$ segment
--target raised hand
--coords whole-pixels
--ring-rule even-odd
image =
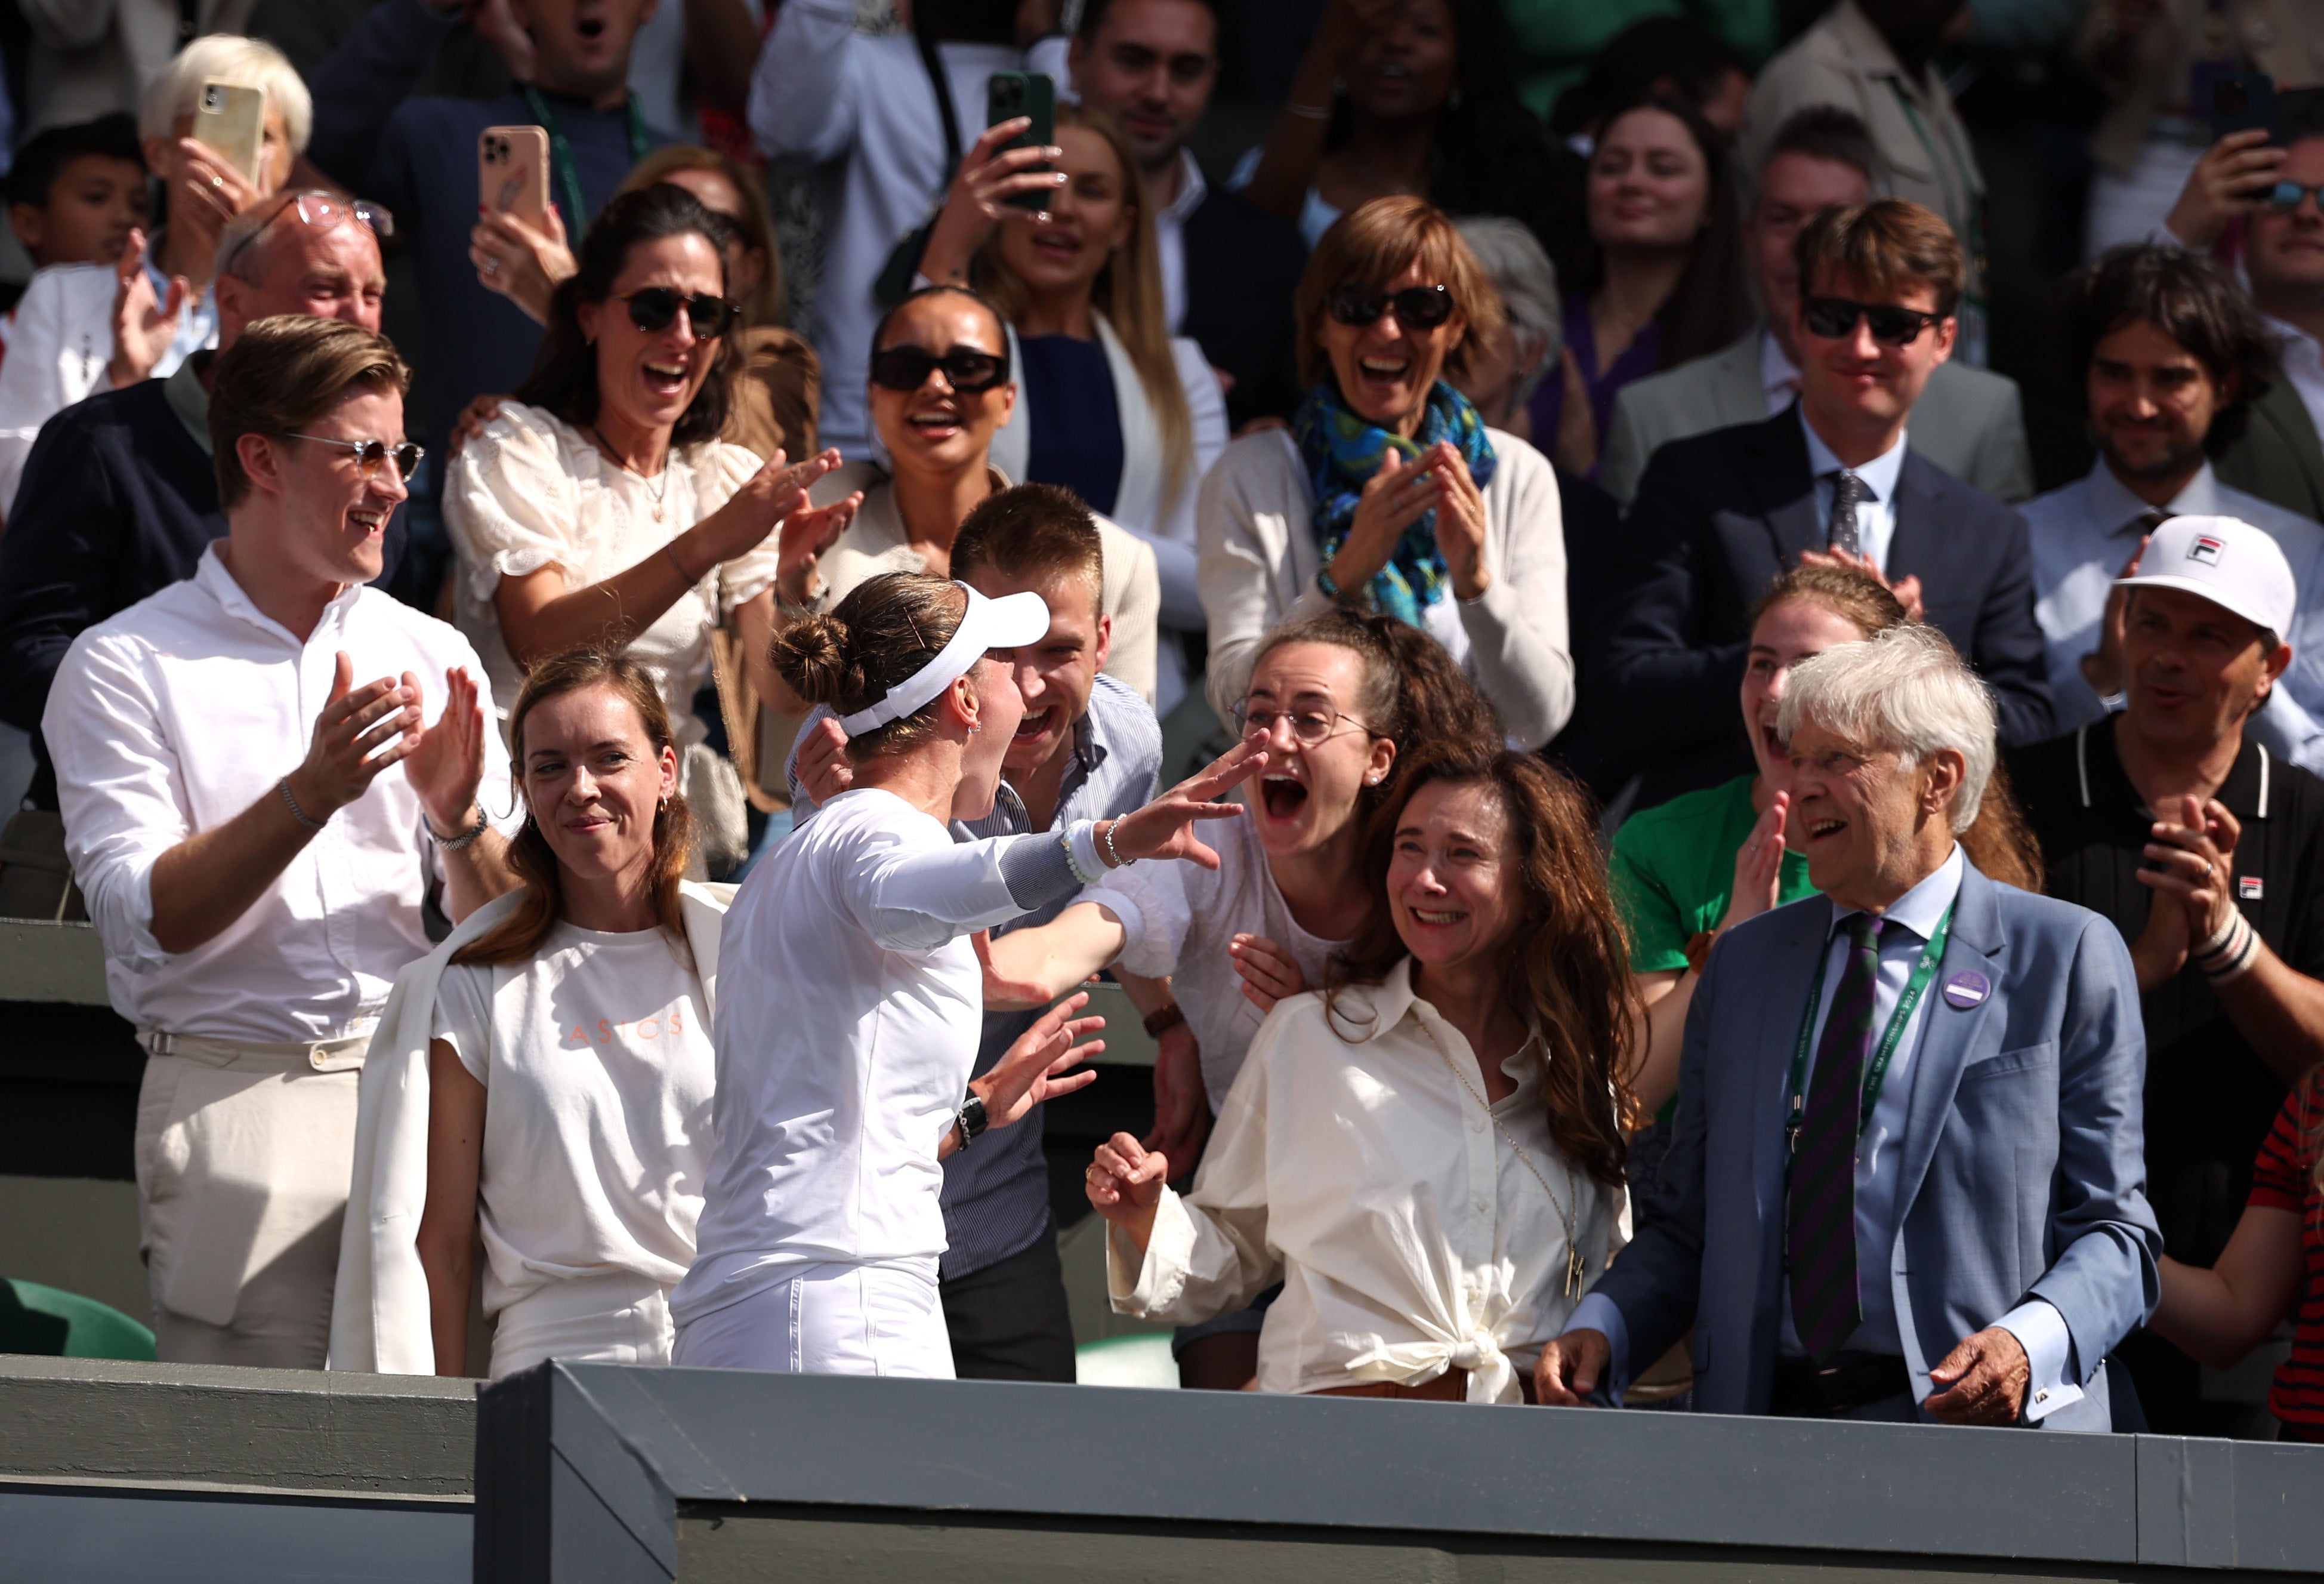
[[[1868,555],[1838,549],[1804,551],[1800,558],[1801,565],[1836,566],[1859,572],[1888,588],[1904,608],[1907,620],[1916,622],[1924,618],[1923,588],[1916,575],[1908,574],[1899,579],[1891,579]]]
[[[1074,1017],[1090,998],[1084,991],[1064,999],[1034,1023],[986,1075],[970,1086],[984,1098],[989,1127],[999,1129],[1016,1122],[1046,1099],[1082,1088],[1096,1079],[1095,1071],[1071,1072],[1067,1070],[1106,1049],[1102,1040],[1074,1042],[1105,1027],[1103,1016]]]
[[[1270,1013],[1280,1000],[1304,993],[1307,988],[1302,968],[1281,945],[1271,939],[1250,933],[1238,933],[1231,937],[1228,951],[1242,981],[1241,993],[1264,1014]]]
[[[471,235],[469,255],[481,285],[510,299],[539,323],[547,323],[552,294],[557,285],[578,272],[559,213],[552,204],[545,213],[545,227],[537,228],[508,211],[484,209]]]
[[[1455,595],[1463,600],[1481,597],[1493,577],[1483,558],[1488,518],[1482,496],[1460,450],[1449,441],[1440,441],[1422,459],[1431,463],[1439,497],[1435,503],[1435,536],[1440,555],[1443,558]]]
[[[2196,163],[2163,224],[2184,246],[2199,251],[2209,250],[2234,220],[2255,211],[2276,178],[2286,150],[2270,146],[2266,129],[2254,128],[2228,134],[2212,145]]]
[[[215,150],[189,136],[177,141],[179,173],[170,190],[171,224],[189,226],[214,244],[227,221],[265,196],[251,179]]]
[[[1149,1241],[1157,1206],[1167,1185],[1170,1163],[1167,1155],[1148,1150],[1126,1133],[1118,1133],[1097,1148],[1092,1165],[1084,1170],[1085,1194],[1093,1207],[1104,1218],[1128,1232],[1142,1254]]]
[[[1062,155],[1060,147],[1042,146],[1002,150],[1001,145],[1030,130],[1030,118],[1019,116],[989,126],[963,157],[924,251],[920,273],[934,283],[966,284],[973,256],[995,227],[1005,221],[1046,222],[1047,211],[1027,210],[1007,200],[1026,192],[1054,192],[1066,179],[1062,172],[1034,169]]]
[[[778,570],[778,588],[782,596],[795,604],[804,601],[809,579],[821,557],[848,530],[864,498],[863,492],[858,491],[822,507],[806,507],[788,514],[781,523]]]
[[[2152,840],[2143,850],[2149,863],[2137,871],[2137,878],[2155,892],[2154,911],[2163,911],[2165,898],[2178,901],[2191,947],[2201,947],[2227,930],[2238,908],[2228,884],[2234,853],[2240,838],[2240,821],[2216,798],[2202,803],[2190,795],[2166,800],[2151,829]]]
[[[115,267],[116,285],[112,313],[115,351],[107,368],[114,388],[122,388],[145,379],[173,342],[191,285],[183,276],[171,278],[164,300],[157,302],[145,265],[148,243],[144,231],[133,228]]]
[[[854,771],[845,754],[847,734],[835,718],[825,717],[801,738],[797,750],[796,773],[804,790],[818,807],[853,788]],[[986,933],[979,932],[977,940],[987,940]]]
[[[481,437],[486,426],[498,418],[503,405],[509,398],[502,394],[487,393],[475,396],[462,411],[456,419],[446,447],[447,458],[456,458],[466,441]]]
[[[1788,791],[1775,792],[1767,810],[1760,815],[1736,857],[1729,903],[1717,928],[1720,932],[1775,907],[1780,891],[1789,800]]]
[[[300,810],[311,820],[320,820],[360,798],[381,771],[410,755],[419,745],[421,728],[417,693],[397,678],[382,678],[355,689],[350,655],[338,653],[331,691],[313,727],[308,756],[287,778]]]
[[[1439,504],[1443,489],[1432,470],[1436,455],[1433,449],[1408,461],[1398,462],[1391,455],[1364,485],[1348,534],[1326,569],[1343,595],[1355,593],[1388,563],[1405,531],[1424,514]]]
[[[406,774],[435,833],[442,838],[456,838],[474,827],[478,811],[476,796],[484,768],[485,727],[479,687],[463,666],[447,669],[447,702],[436,723],[418,732],[411,741]],[[417,711],[423,693],[416,674],[405,672],[401,681]]]
[[[1210,801],[1241,781],[1257,774],[1268,763],[1263,741],[1255,736],[1241,743],[1204,770],[1132,813],[1100,824],[1101,838],[1110,835],[1112,853],[1127,862],[1146,858],[1186,858],[1212,871],[1221,866],[1218,855],[1194,833],[1197,821],[1240,817],[1245,811],[1241,804]],[[1106,856],[1108,842],[1101,839],[1100,853]]]
[[[2127,590],[2118,586],[2109,588],[2100,620],[2098,648],[2082,657],[2079,667],[2087,683],[2103,699],[2123,692],[2126,686],[2122,659],[2126,633]],[[2151,540],[2151,534],[2144,534],[2117,575],[2117,580],[2135,577]]]

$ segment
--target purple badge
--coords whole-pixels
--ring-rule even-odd
[[[1952,976],[1946,981],[1942,992],[1944,999],[1955,1008],[1965,1010],[1973,1008],[1982,1004],[1991,993],[1990,982],[1982,975],[1974,971],[1962,971]]]

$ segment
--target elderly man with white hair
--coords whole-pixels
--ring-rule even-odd
[[[1986,690],[1934,629],[1914,624],[1830,650],[1794,669],[1778,718],[1795,774],[1791,820],[1819,894],[1730,930],[1711,956],[1687,1021],[1674,1136],[1658,1182],[1642,1191],[1639,1236],[1540,1357],[1536,1389],[1545,1404],[1620,1393],[1629,1376],[1694,1328],[1695,1408],[1721,1413],[2111,1429],[2105,1358],[2156,1304],[2161,1235],[2144,1195],[2141,1109],[2144,1047],[2135,974],[2120,934],[2097,913],[1992,882],[1969,863],[1954,835],[1973,821],[1996,760],[1995,709]]]

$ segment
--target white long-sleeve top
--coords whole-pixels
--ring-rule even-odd
[[[1487,431],[1499,462],[1482,493],[1487,519],[1483,560],[1493,579],[1473,604],[1447,597],[1427,609],[1425,625],[1471,673],[1513,738],[1529,749],[1545,745],[1568,721],[1576,703],[1570,647],[1562,501],[1551,463],[1529,443],[1498,430]],[[1244,697],[1263,636],[1278,625],[1322,615],[1333,602],[1316,583],[1323,564],[1314,526],[1316,496],[1296,442],[1286,431],[1251,434],[1230,444],[1204,480],[1198,505],[1199,586],[1208,624],[1208,699],[1223,721]]]
[[[813,820],[753,867],[727,914],[721,950],[724,978],[715,1017],[714,1146],[693,1266],[670,1299],[679,1324],[746,1299],[807,1264],[888,1265],[924,1271],[931,1280],[945,1243],[938,1146],[964,1098],[983,1029],[982,976],[967,935],[1013,918],[1075,886],[1059,835],[1047,833],[956,843],[949,828],[884,790],[860,787],[823,803]],[[1087,820],[1069,831],[1087,873],[1098,863]]]
[[[1569,1210],[1591,1285],[1618,1246],[1625,1194],[1570,1166],[1551,1138],[1541,1095],[1543,1042],[1537,1038],[1502,1064],[1517,1090],[1488,1107],[1481,1070],[1467,1040],[1411,991],[1408,959],[1377,986],[1342,990],[1332,1010],[1313,992],[1281,1002],[1259,1034],[1226,1100],[1191,1195],[1165,1190],[1143,1262],[1120,1227],[1108,1228],[1109,1292],[1117,1311],[1187,1325],[1243,1307],[1279,1277],[1284,1291],[1268,1312],[1259,1351],[1259,1389],[1286,1394],[1377,1383],[1422,1384],[1455,1366],[1469,1371],[1469,1401],[1514,1403],[1544,1341],[1560,1334],[1577,1298],[1566,1292]]]
[[[403,764],[382,771],[355,801],[337,811],[242,916],[202,946],[168,953],[153,937],[151,873],[163,852],[244,812],[302,762],[333,683],[337,653],[350,653],[356,685],[409,672],[419,677],[427,724],[441,718],[447,667],[462,666],[483,685],[484,664],[455,630],[368,586],[352,587],[331,602],[304,641],[256,608],[211,544],[192,575],[84,632],[69,649],[50,694],[42,727],[57,773],[68,853],[106,952],[109,1000],[136,1027],[255,1043],[346,1038],[368,1029],[401,968],[430,951],[420,912],[427,883],[442,872]],[[508,833],[521,826],[501,734],[487,730],[479,802]]]

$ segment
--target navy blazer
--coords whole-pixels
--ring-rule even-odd
[[[1916,1399],[1930,1394],[1929,1372],[1957,1343],[2034,1295],[2052,1302],[2066,1321],[2083,1397],[2041,1422],[2057,1430],[2109,1430],[2110,1410],[2101,1364],[2124,1336],[2150,1315],[2159,1297],[2160,1230],[2144,1194],[2142,1095],[2145,1053],[2135,974],[2119,933],[2091,911],[1996,883],[1967,865],[1938,982],[1969,968],[1989,980],[1987,998],[1966,1010],[1932,995],[1914,1058],[1899,1170],[1897,1240],[1884,1268],[1865,1264],[1861,1281],[1888,1280]],[[1631,1369],[1650,1363],[1695,1326],[1695,1406],[1703,1412],[1766,1413],[1779,1340],[1784,1233],[1784,1104],[1798,1028],[1830,938],[1831,903],[1817,895],[1764,914],[1729,931],[1711,953],[1687,1016],[1674,1140],[1656,1181],[1637,1186],[1637,1237],[1596,1286],[1623,1314]]]
[[[1748,771],[1754,764],[1740,728],[1737,697],[1748,647],[1749,609],[1767,586],[1807,551],[1825,548],[1828,527],[1820,518],[1797,404],[1773,418],[1667,443],[1650,460],[1627,522],[1626,544],[1614,579],[1605,676],[1593,727],[1609,750],[1644,763],[1641,808]],[[1891,576],[1918,576],[1927,620],[1941,629],[1995,691],[2003,745],[2035,743],[2055,734],[2026,523],[2019,512],[1950,476],[1908,449],[1897,485],[1896,525],[1886,560]]]
[[[1306,262],[1306,248],[1295,227],[1213,183],[1183,225],[1186,309],[1182,332],[1201,345],[1209,362],[1234,378],[1226,396],[1230,426],[1236,431],[1259,417],[1290,417],[1307,394],[1297,375],[1294,298]]]

